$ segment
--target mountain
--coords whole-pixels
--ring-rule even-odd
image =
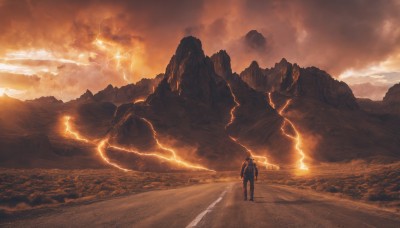
[[[369,99],[359,99],[357,100],[361,108],[367,112],[382,115],[390,115],[399,116],[400,118],[400,83],[398,83],[389,88],[382,101],[373,101]]]
[[[390,89],[376,112],[375,102],[368,111],[365,106],[369,101],[356,100],[347,84],[334,79],[327,73],[315,67],[302,68],[283,59],[270,69],[262,69],[255,60],[240,75],[232,71],[230,56],[223,49],[209,57],[203,51],[201,41],[194,37],[186,37],[181,40],[164,73],[153,79],[144,79],[135,84],[131,84],[118,88],[111,85],[95,94],[88,90],[77,99],[64,103],[52,97],[45,97],[25,102],[4,96],[0,98],[0,167],[61,168],[100,168],[109,167],[99,156],[99,148],[103,145],[103,153],[109,157],[108,162],[135,170],[148,171],[170,171],[186,169],[167,160],[184,161],[191,164],[198,164],[216,170],[237,170],[246,155],[267,157],[269,162],[285,168],[297,165],[303,152],[306,164],[316,164],[320,162],[341,162],[357,159],[386,161],[399,160],[400,136],[399,128],[400,118],[390,107],[398,107],[398,84]],[[79,141],[66,137],[66,123],[89,142]]]
[[[363,159],[375,157],[399,157],[398,149],[400,145],[399,132],[393,126],[400,122],[396,119],[372,115],[361,110],[350,88],[343,82],[339,82],[323,71],[315,67],[302,68],[296,64],[289,63],[285,58],[270,69],[262,69],[254,60],[239,76],[255,90],[266,93],[270,93],[278,110],[286,107],[282,115],[292,122],[300,133],[303,141],[303,148],[309,160],[315,162],[336,162],[354,159]],[[288,107],[283,105],[290,100]]]
[[[88,90],[78,98],[65,103],[53,97],[43,97],[32,100],[22,101],[5,96],[0,97],[0,104],[2,108],[0,112],[0,165],[4,167],[30,167],[53,168],[98,168],[106,166],[97,157],[92,146],[82,143],[77,143],[73,140],[65,138],[64,116],[73,116],[72,127],[83,135],[92,139],[104,137],[111,127],[113,117],[118,105],[122,103],[132,103],[139,99],[143,100],[152,92],[163,76],[159,75],[152,79],[143,79],[135,84],[131,84],[118,88],[110,85],[103,90],[95,94]]]
[[[333,162],[382,157],[387,158],[400,157],[396,150],[400,145],[398,131],[383,124],[382,120],[360,110],[350,89],[345,83],[337,81],[323,71],[316,68],[302,68],[295,64],[289,63],[284,59],[273,68],[262,70],[255,61],[240,76],[232,72],[229,55],[225,51],[221,51],[209,57],[205,56],[199,40],[193,37],[187,37],[182,40],[166,69],[165,75],[159,85],[144,103],[122,105],[118,107],[113,121],[114,125],[109,135],[112,143],[146,152],[158,150],[157,142],[147,120],[151,123],[160,140],[190,161],[206,165],[214,169],[234,169],[246,154],[252,153],[266,155],[271,162],[285,166],[295,164],[300,155],[295,146],[297,141],[285,134],[295,137],[298,131],[301,148],[306,155],[306,163]],[[268,81],[264,88],[254,88],[245,82],[244,78]],[[273,106],[269,102],[266,92],[270,92]],[[252,78],[253,73],[259,76]]]
[[[118,105],[125,103],[133,102],[136,100],[142,100],[146,99],[148,95],[152,93],[156,87],[163,77],[163,74],[158,74],[155,78],[151,79],[144,78],[135,84],[129,84],[125,86],[119,88],[111,86],[113,85],[108,85],[105,89],[100,91],[93,96],[94,100],[99,101],[106,101],[111,102]]]
[[[292,150],[291,145],[291,141],[286,137],[281,134],[280,128],[284,120],[269,103],[265,94],[252,88],[245,82],[236,73],[232,73],[230,56],[222,50],[211,56],[216,73],[226,80],[230,87],[236,99],[238,106],[235,110],[235,119],[227,129],[227,133],[236,138],[242,143],[258,153],[270,156],[272,161],[282,163],[288,163],[293,162]]]
[[[92,92],[89,90],[85,90],[87,91],[78,98],[67,103],[81,103],[92,102],[94,101],[94,97]]]
[[[164,76],[163,74],[158,74],[155,78],[149,79],[146,78],[142,79],[135,84],[134,83],[123,86],[119,88],[115,87],[110,84],[105,88],[94,94],[89,90],[88,90],[77,99],[69,102],[70,103],[82,103],[95,101],[100,102],[110,102],[119,105],[126,103],[145,100],[147,96],[151,94]]]
[[[389,88],[389,89],[385,96],[384,95],[383,101],[385,108],[385,110],[389,113],[399,116],[400,116],[400,82]]]
[[[337,108],[320,101],[309,99],[293,98],[291,103],[284,114],[289,119],[295,124],[303,137],[308,155],[316,162],[320,161],[325,162],[338,162],[347,161],[355,159],[382,159],[387,161],[398,160],[400,156],[398,149],[400,145],[399,131],[396,125],[400,124],[397,120],[381,116],[373,115],[362,110],[353,110]]]
[[[400,103],[400,83],[398,83],[391,87],[390,87],[388,91],[385,95],[383,99],[383,103],[384,102],[388,104],[394,104],[399,105]]]
[[[55,105],[59,104],[63,104],[63,101],[61,100],[56,99],[54,96],[48,96],[46,97],[41,97],[36,99],[30,100],[25,101],[28,103],[29,103],[41,105],[44,105],[49,104],[47,105],[55,104]]]
[[[154,150],[155,143],[148,143],[149,140],[142,140],[150,145],[140,145],[129,139],[133,136],[141,135],[141,137],[153,138],[149,131],[143,131],[143,125],[149,127],[142,118],[149,120],[153,125],[159,136],[172,148],[177,148],[185,158],[192,162],[207,165],[214,168],[227,169],[239,164],[246,154],[245,150],[230,139],[225,130],[225,125],[230,121],[230,111],[235,104],[229,88],[225,80],[216,74],[211,59],[204,54],[200,40],[193,37],[185,37],[181,42],[166,69],[165,76],[153,93],[147,99],[144,103],[125,105],[118,107],[115,121],[116,125],[113,129],[110,137],[114,139],[116,143],[145,150]],[[147,133],[148,136],[143,136],[142,132]]]
[[[260,68],[257,62],[253,61],[250,66],[240,73],[240,77],[255,90],[262,92],[273,92],[275,91],[291,97],[300,97],[314,99],[338,108],[354,110],[359,108],[355,98],[350,88],[346,83],[336,80],[324,71],[321,70],[315,67],[302,68],[295,64],[291,64],[284,58],[271,69],[264,69]]]
[[[24,102],[19,100],[8,97],[0,97],[0,135],[0,166],[11,168],[95,168],[104,167],[104,164],[100,163],[90,147],[70,140],[66,140],[63,135],[64,129],[62,118],[66,111],[66,107],[64,103],[52,97],[44,97]],[[86,124],[81,126],[86,127]]]

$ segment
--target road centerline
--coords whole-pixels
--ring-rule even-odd
[[[228,186],[227,186],[226,190],[223,191],[217,199],[206,208],[206,210],[202,211],[195,219],[186,226],[186,228],[196,227],[199,222],[204,218],[207,213],[211,212],[216,205],[221,201],[228,191],[232,186],[232,184]]]

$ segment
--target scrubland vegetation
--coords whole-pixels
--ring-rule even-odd
[[[238,172],[219,172],[215,173],[205,172],[152,173],[148,172],[123,172],[111,169],[66,170],[49,169],[0,169],[0,218],[4,218],[14,214],[32,209],[95,201],[122,195],[138,193],[146,191],[168,189],[206,183],[230,181],[239,181]],[[296,174],[290,169],[275,171],[260,171],[258,184],[276,184],[289,186],[302,189],[307,189],[344,198],[362,201],[400,210],[400,163],[384,165],[378,164],[368,164],[364,162],[355,162],[353,163],[315,166],[307,173]]]

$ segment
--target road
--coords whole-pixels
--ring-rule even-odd
[[[280,186],[261,184],[256,184],[255,202],[243,201],[240,183],[217,183],[192,186],[177,189],[154,191],[121,197],[88,204],[62,207],[48,211],[35,218],[31,216],[11,222],[0,224],[3,227],[400,227],[400,215],[379,209],[375,207],[356,202],[325,196],[317,193]]]

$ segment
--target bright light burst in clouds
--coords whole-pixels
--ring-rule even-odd
[[[316,66],[349,83],[356,93],[366,87],[360,86],[366,77],[371,86],[389,86],[399,81],[400,51],[400,3],[396,0],[381,1],[369,0],[362,1],[352,0],[325,1],[315,0],[293,1],[267,0],[254,1],[250,0],[169,0],[130,1],[116,0],[89,0],[85,1],[55,0],[1,0],[0,5],[0,86],[2,91],[22,99],[30,99],[41,96],[52,95],[64,100],[76,98],[87,89],[94,91],[102,89],[109,84],[120,86],[137,81],[144,77],[150,78],[164,71],[180,39],[187,35],[193,35],[201,39],[206,53],[210,55],[224,48],[231,55],[233,70],[239,72],[249,65],[252,60],[256,60],[264,67],[271,67],[283,57],[302,66]],[[256,39],[246,40],[245,35],[251,30],[256,30],[262,34],[262,42]],[[380,89],[374,96],[378,98],[383,96],[384,90]]]

